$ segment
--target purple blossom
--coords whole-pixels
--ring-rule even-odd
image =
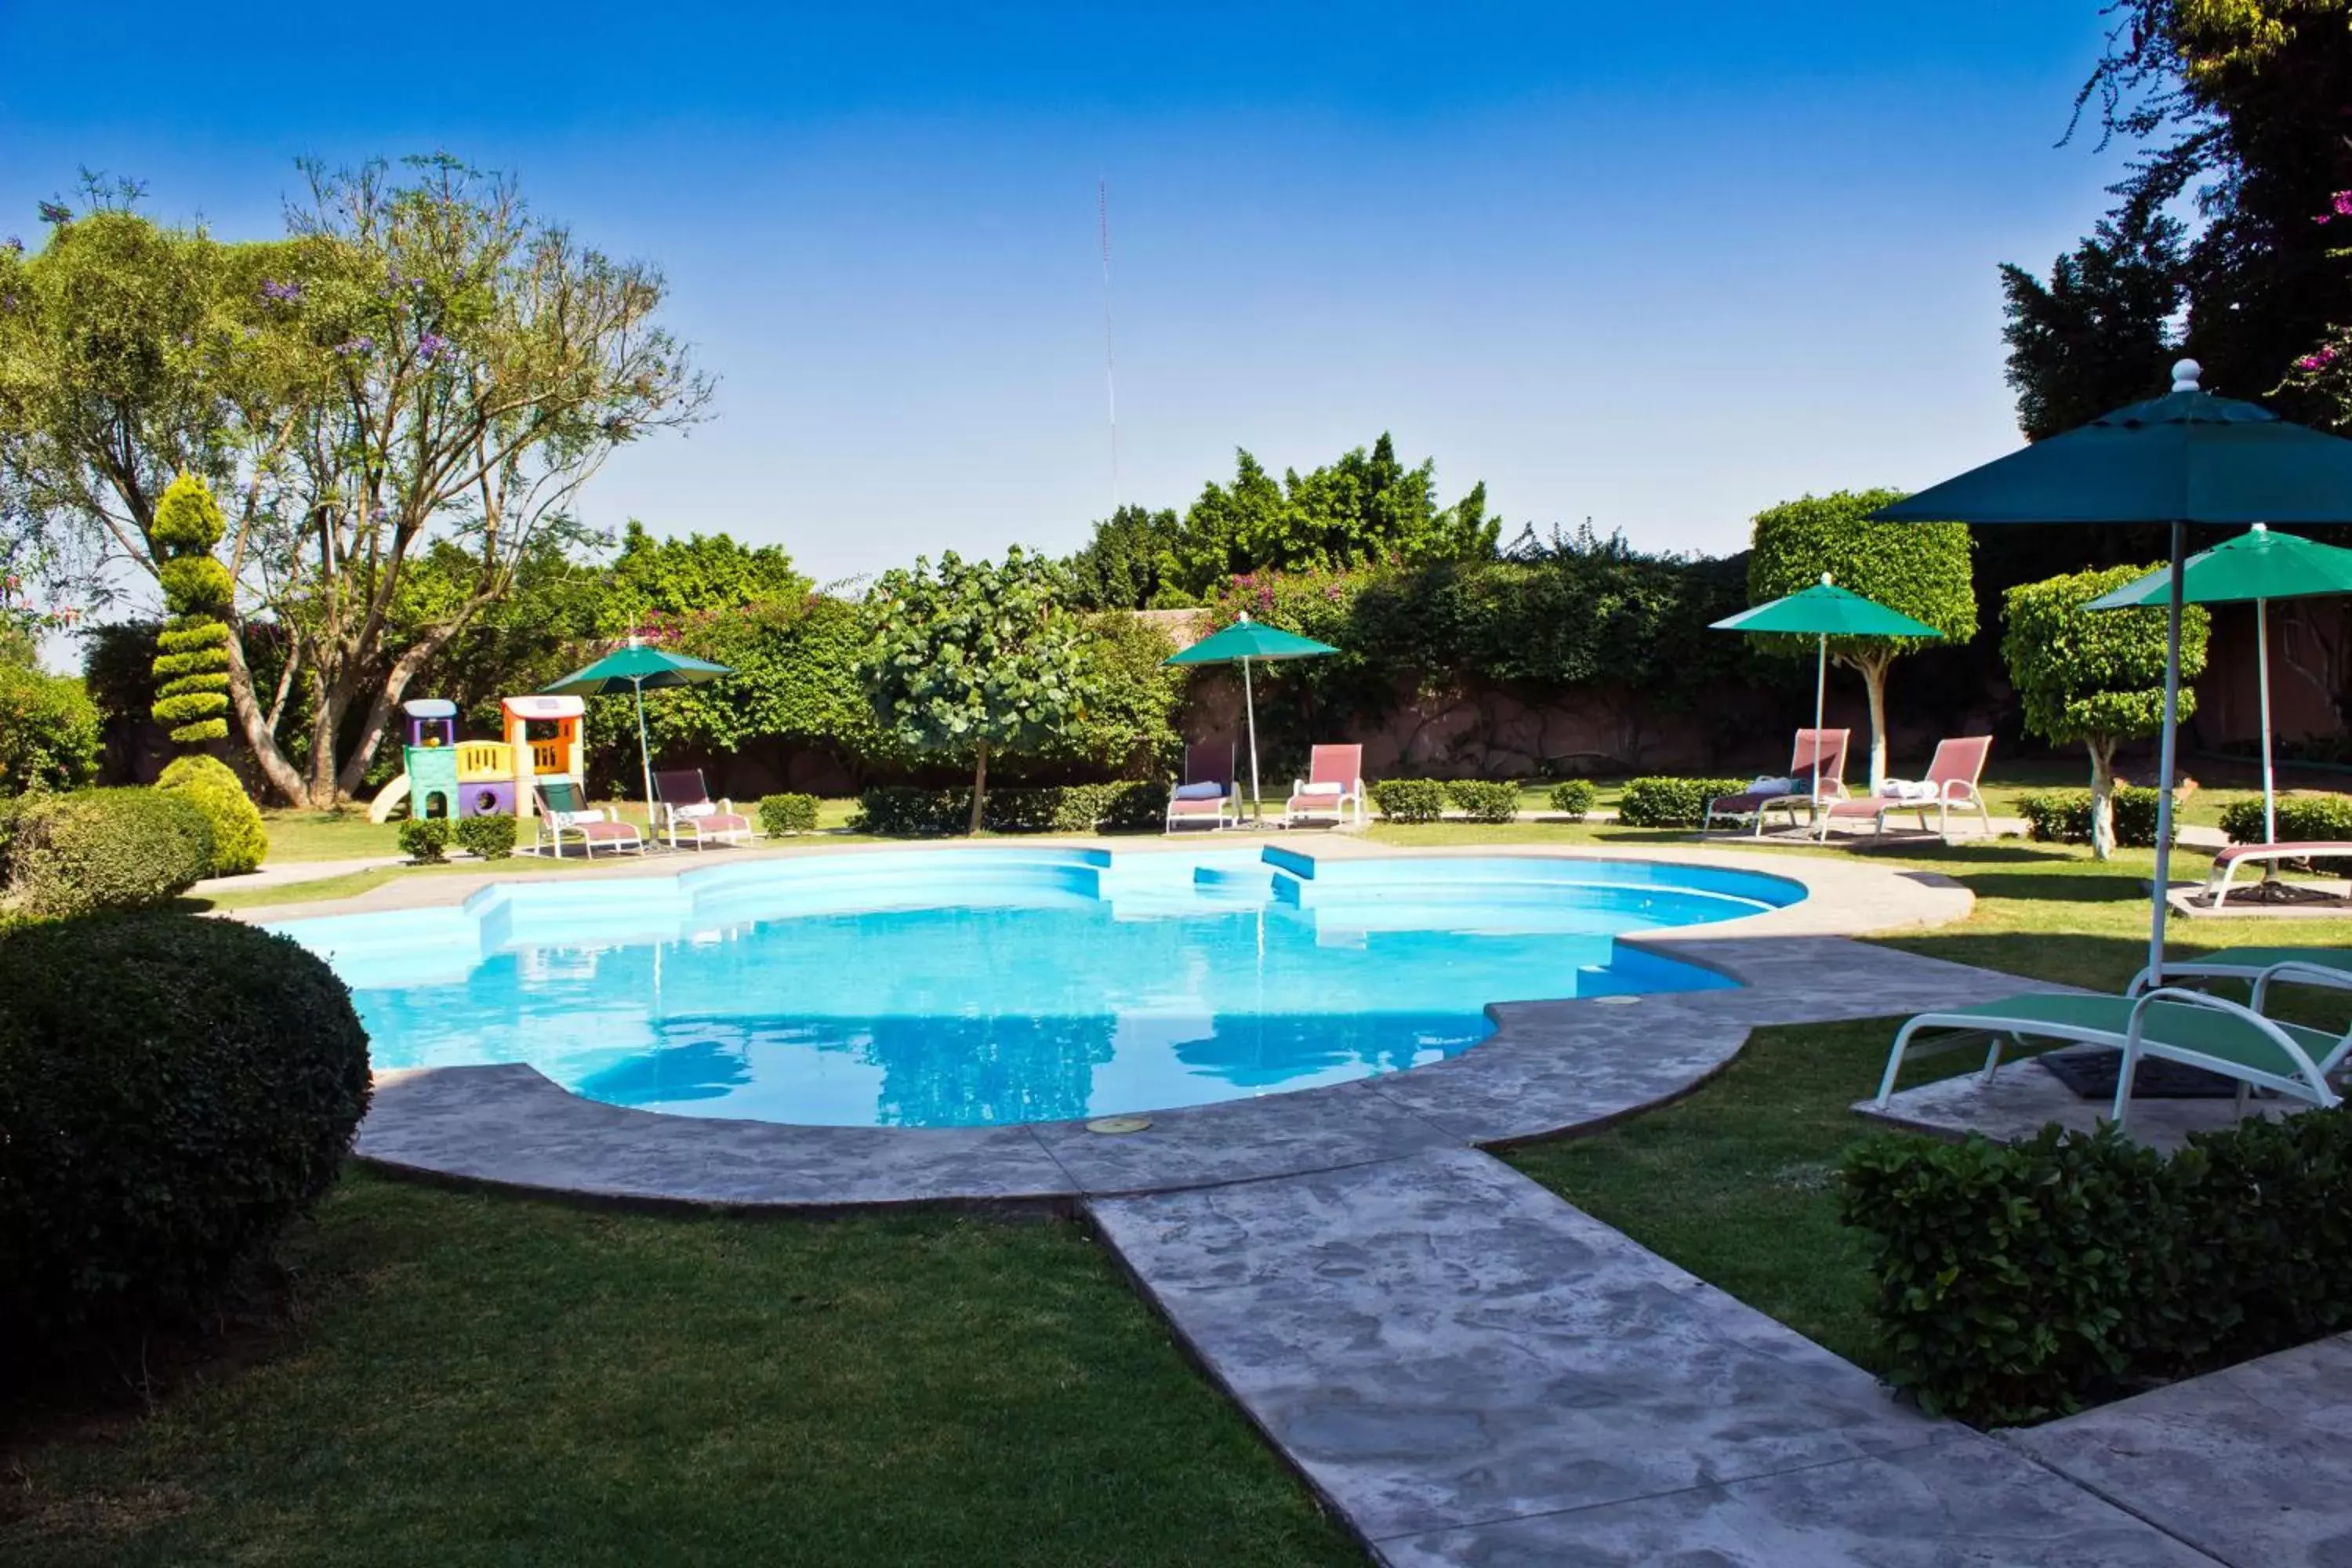
[[[428,363],[434,362],[455,351],[449,341],[438,334],[427,332],[419,339],[417,345],[418,357]]]
[[[375,346],[373,339],[366,334],[351,338],[335,346],[332,352],[340,355],[362,355],[372,353]]]
[[[2335,193],[2331,199],[2331,208],[2333,216],[2352,216],[2352,190]]]
[[[2315,372],[2325,369],[2339,357],[2339,352],[2335,346],[2324,346],[2296,360],[2294,363],[2296,369],[2305,372]]]
[[[38,204],[38,215],[43,222],[53,225],[62,225],[71,222],[73,215],[69,208],[55,201],[44,201]]]
[[[302,297],[302,289],[299,283],[264,279],[259,288],[259,295],[267,301],[289,305],[299,303]]]

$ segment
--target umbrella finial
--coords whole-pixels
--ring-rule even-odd
[[[2251,525],[2251,532],[2257,534],[2263,534],[2267,532],[2267,523],[2257,521]]]
[[[2173,381],[2171,389],[2174,393],[2200,391],[2201,366],[2196,360],[2184,358],[2175,363],[2172,369]]]
[[[1825,570],[1820,576],[1820,584],[1826,586],[1832,584],[1832,574]]]

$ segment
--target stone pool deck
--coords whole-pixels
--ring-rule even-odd
[[[364,1158],[421,1173],[625,1200],[808,1210],[929,1201],[1040,1203],[1085,1210],[1190,1352],[1389,1568],[1682,1563],[1717,1568],[2158,1568],[2352,1563],[2352,1504],[2328,1442],[2348,1420],[2327,1398],[2328,1360],[2285,1399],[2294,1373],[2236,1373],[2016,1436],[1989,1437],[1901,1406],[1867,1374],[1586,1215],[1477,1147],[1598,1126],[1685,1093],[1731,1060],[1753,1026],[1888,1015],[2015,993],[2019,980],[1847,940],[1862,932],[1944,923],[1967,912],[1963,889],[1862,862],[1748,855],[1713,847],[1622,853],[1621,858],[1743,866],[1804,881],[1805,902],[1732,924],[1649,934],[1640,943],[1730,973],[1739,990],[1496,1006],[1494,1038],[1442,1064],[1331,1088],[1156,1113],[1144,1131],[1108,1137],[1075,1123],[966,1131],[817,1128],[650,1115],[577,1100],[526,1067],[384,1075],[360,1142]],[[493,878],[419,880],[429,902],[456,902]],[[1318,838],[1316,854],[1382,853],[1345,838]],[[385,907],[385,889],[317,913]]]

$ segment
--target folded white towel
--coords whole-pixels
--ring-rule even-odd
[[[1307,782],[1299,784],[1296,792],[1298,795],[1339,795],[1345,792],[1345,785],[1337,782]]]
[[[1882,781],[1877,792],[1881,797],[1908,802],[1931,801],[1937,797],[1937,786],[1931,782],[1905,780],[1889,778]]]

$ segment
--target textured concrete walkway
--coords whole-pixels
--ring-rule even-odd
[[[1276,1445],[1391,1565],[1706,1563],[1710,1568],[1949,1568],[2032,1563],[2050,1568],[2165,1568],[2212,1561],[1995,1441],[1898,1405],[1866,1373],[1659,1258],[1485,1154],[1444,1149],[1358,1170],[1093,1203],[1098,1225],[1194,1352]]]
[[[2352,1563],[2352,1334],[2284,1352],[2036,1428],[2005,1435],[2007,1441],[2071,1479],[2236,1568],[2345,1568]]]

